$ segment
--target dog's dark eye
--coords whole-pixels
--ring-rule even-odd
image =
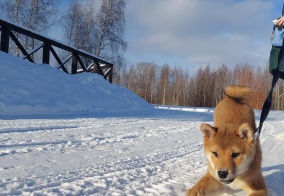
[[[233,153],[232,156],[232,158],[236,158],[241,154],[239,153]]]
[[[218,153],[214,151],[211,153],[216,157],[218,158]]]

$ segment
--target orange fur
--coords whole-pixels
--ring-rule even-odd
[[[252,91],[248,88],[236,86],[228,86],[225,90],[224,95],[225,93],[224,99],[219,102],[216,107],[214,113],[214,127],[204,123],[201,126],[201,131],[203,138],[205,154],[208,160],[208,169],[207,174],[200,179],[191,189],[187,190],[186,195],[189,196],[194,196],[205,195],[209,192],[218,190],[223,188],[223,186],[228,186],[233,189],[242,189],[250,196],[267,196],[267,192],[265,182],[261,172],[261,162],[262,158],[260,145],[258,138],[255,142],[254,135],[256,129],[254,112],[252,108],[249,104]]]

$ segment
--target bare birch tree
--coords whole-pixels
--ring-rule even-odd
[[[125,61],[124,54],[127,44],[123,37],[124,36],[125,24],[124,12],[125,4],[124,0],[105,0],[99,1],[91,0],[85,1],[73,0],[67,13],[63,17],[64,32],[68,40],[69,44],[86,51],[111,62],[115,65],[114,80],[116,80],[116,72],[125,66]],[[117,77],[117,81],[119,81],[119,77]]]
[[[17,25],[23,25],[22,22],[23,21],[22,14],[20,14],[26,12],[26,8],[28,4],[28,2],[24,0],[14,0],[8,1],[10,0],[5,0],[0,2],[1,8],[1,13],[4,18]],[[19,49],[15,44],[10,44],[10,48],[9,50],[17,56],[21,55],[20,54]],[[19,35],[17,32],[15,35],[17,39],[19,39]],[[22,35],[21,37],[23,37]]]
[[[97,38],[96,27],[95,29],[96,22],[94,18],[94,10],[93,10],[96,5],[92,2],[87,1],[87,2],[82,3],[82,1],[74,0],[71,4],[69,8],[69,9],[65,15],[63,15],[63,19],[62,24],[63,24],[65,37],[66,37],[69,44],[79,49],[82,49],[90,53],[95,53]]]
[[[167,93],[169,93],[169,84],[170,68],[168,64],[164,64],[161,68],[158,84],[157,91],[157,97],[159,101],[159,103],[163,105],[167,104]]]
[[[56,23],[58,14],[59,14],[58,8],[59,0],[2,0],[0,3],[3,17],[7,19],[17,25],[19,25],[32,30],[46,34],[49,28]],[[22,35],[16,34],[16,37],[21,40],[23,47],[28,50],[35,47],[35,40]],[[20,54],[18,48],[16,46],[15,53],[18,57]]]
[[[125,2],[124,0],[102,0],[102,2],[99,13],[98,12],[97,19],[98,23],[97,30],[99,39],[98,44],[96,50],[96,55],[103,57],[112,62],[117,66],[121,67],[125,66],[125,62],[124,53],[126,49],[127,45],[126,41],[124,40],[125,20],[124,14]]]

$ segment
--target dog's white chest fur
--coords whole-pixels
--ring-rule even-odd
[[[224,185],[230,187],[231,189],[236,190],[242,189],[245,185],[245,183],[241,180],[237,179],[239,178],[236,179],[231,183],[227,185]]]

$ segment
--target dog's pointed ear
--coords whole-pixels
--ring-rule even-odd
[[[244,123],[240,125],[237,131],[237,135],[242,139],[250,143],[253,142],[254,138],[254,131],[252,127],[247,123]]]
[[[217,128],[213,127],[208,124],[204,123],[202,123],[200,128],[201,130],[201,132],[203,136],[204,140],[209,139],[214,136],[217,132]]]

